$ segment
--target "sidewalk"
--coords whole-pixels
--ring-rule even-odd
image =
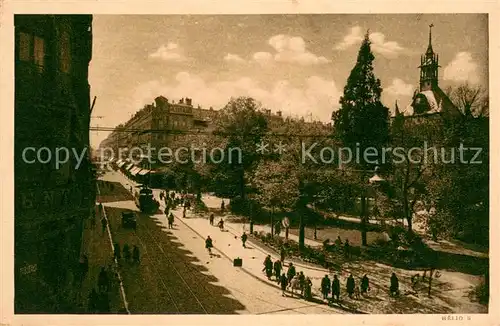
[[[225,222],[225,231],[220,231],[216,225],[210,226],[208,218],[195,217],[192,211],[186,211],[186,218],[182,218],[182,213],[183,209],[181,207],[171,211],[177,220],[199,235],[204,240],[209,234],[213,240],[213,250],[214,254],[219,254],[232,262],[236,258],[241,258],[243,262],[242,267],[237,267],[253,277],[270,286],[280,289],[274,277],[269,281],[263,270],[263,263],[267,255],[271,255],[273,262],[281,257],[277,254],[269,252],[257,246],[251,242],[251,236],[247,242],[247,248],[243,248],[240,237],[242,233],[242,224],[237,223]],[[320,291],[321,279],[327,274],[331,274],[328,270],[318,267],[308,266],[294,262],[297,273],[301,271],[310,278],[313,284],[312,289],[313,296],[317,299],[323,297]],[[214,206],[214,197],[209,195],[204,195],[203,200],[209,208]],[[162,190],[158,189],[153,189],[153,195],[157,200]],[[123,184],[128,190],[127,183],[134,185],[137,184],[127,178]],[[287,271],[289,263],[285,260],[283,272]],[[163,211],[165,207],[164,201],[160,201],[160,209]],[[345,304],[341,309],[359,313],[361,312],[349,310]],[[254,230],[265,230],[265,226],[259,229],[258,226],[254,226]],[[217,199],[216,207],[220,207],[220,199]],[[204,242],[200,242],[200,246],[205,246]],[[339,276],[343,279],[344,275],[339,273]],[[331,309],[337,309],[340,307],[336,306]],[[215,225],[219,218],[216,217]]]

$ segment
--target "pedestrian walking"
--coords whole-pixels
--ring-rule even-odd
[[[294,263],[290,263],[288,268],[287,273],[288,283],[290,283],[293,278],[294,278],[296,274],[296,270],[294,265],[292,264]]]
[[[335,301],[339,302],[340,300],[340,282],[337,275],[334,275],[334,278],[332,282],[332,300]]]
[[[280,259],[283,265],[285,259],[286,253],[284,246],[281,246],[280,253]]]
[[[344,254],[345,258],[350,258],[350,246],[349,241],[350,240],[346,239],[344,245]]]
[[[225,208],[225,203],[223,199],[221,202],[221,214],[224,214]]]
[[[123,256],[125,261],[128,262],[131,260],[131,253],[130,248],[128,244],[125,244],[123,247]]]
[[[102,292],[98,294],[98,311],[105,314],[110,312],[110,304],[109,297],[107,292]]]
[[[165,215],[168,219],[169,213],[169,205],[166,205],[164,212]]]
[[[183,218],[186,218],[186,206],[184,206],[183,209]]]
[[[89,263],[87,255],[83,255],[80,259],[79,264],[79,284],[81,287],[87,274],[89,269]]]
[[[119,243],[115,243],[114,246],[114,260],[115,258],[118,262],[121,258],[121,252]]]
[[[140,263],[140,254],[139,249],[135,244],[133,248],[133,254],[132,252],[133,258],[134,263]]]
[[[282,269],[282,264],[280,260],[278,258],[274,263],[273,267],[277,282],[279,283]]]
[[[308,277],[306,277],[304,281],[304,287],[303,296],[305,300],[310,301],[312,300],[312,282],[310,278]]]
[[[263,272],[264,270],[268,279],[271,279],[273,271],[273,263],[270,255],[268,255],[265,259],[263,264],[264,264]]]
[[[299,272],[298,276],[300,291],[301,296],[304,296],[305,280],[305,276],[302,271],[300,272]]]
[[[105,217],[102,217],[101,221],[102,229],[102,234],[104,234],[106,230],[107,226],[107,221]]]
[[[361,294],[363,295],[367,293],[370,288],[369,287],[369,280],[366,274],[365,274],[362,279],[361,282]]]
[[[107,273],[104,267],[101,267],[100,274],[99,272],[98,279],[98,287],[100,292],[107,291],[109,288],[109,278]]]
[[[173,228],[174,218],[173,214],[171,212],[168,218],[168,228],[171,229]]]
[[[274,229],[275,231],[275,235],[279,236],[281,232],[281,221],[277,221],[279,222],[275,223]]]
[[[392,273],[390,280],[390,292],[391,296],[395,296],[399,295],[399,282],[398,278],[395,273]]]
[[[94,287],[89,294],[88,299],[88,303],[87,308],[88,312],[92,314],[97,312],[98,308],[98,299],[99,299],[97,291],[96,291]]]
[[[323,299],[328,300],[328,296],[330,292],[331,287],[331,283],[329,278],[328,275],[325,275],[321,282],[321,290],[323,297]]]
[[[246,232],[243,232],[242,237],[241,235],[242,245],[245,249],[246,247],[247,236]]]
[[[346,290],[348,294],[349,298],[353,298],[352,297],[354,293],[355,287],[355,282],[354,278],[352,274],[351,273],[347,280],[346,289]]]
[[[224,231],[224,222],[222,218],[221,219],[218,224],[218,226],[220,230],[220,231]]]
[[[205,246],[210,256],[212,256],[212,252],[211,250],[213,246],[213,242],[210,236],[209,235],[205,241]]]
[[[210,225],[212,225],[213,227],[214,222],[214,218],[215,218],[213,213],[212,213],[209,218]]]
[[[278,282],[281,288],[282,292],[282,296],[286,296],[286,290],[288,286],[288,279],[285,273],[284,273],[279,277],[278,278]]]

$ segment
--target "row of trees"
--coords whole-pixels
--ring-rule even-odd
[[[364,227],[368,219],[367,197],[377,197],[375,210],[380,218],[406,220],[409,234],[413,232],[413,221],[416,211],[422,209],[430,212],[425,221],[429,233],[434,236],[460,236],[466,240],[487,243],[488,235],[488,109],[487,95],[480,89],[465,85],[448,90],[449,97],[463,113],[459,118],[436,116],[423,120],[407,119],[400,115],[391,122],[388,108],[381,103],[382,88],[373,71],[373,56],[367,35],[359,51],[356,63],[349,77],[340,101],[341,108],[332,114],[333,129],[321,124],[288,119],[271,128],[264,110],[258,102],[248,97],[234,98],[221,110],[215,132],[211,135],[183,137],[179,145],[191,144],[222,148],[227,155],[232,155],[230,162],[227,158],[218,164],[190,160],[173,168],[179,184],[190,185],[195,191],[212,190],[244,206],[249,202],[272,211],[288,212],[296,217],[300,226],[300,247],[304,245],[304,226],[310,222],[311,208],[317,205],[339,211],[359,200],[361,207],[361,222]],[[396,163],[389,158],[382,162],[383,149],[391,146],[404,148],[421,147],[425,141],[434,147],[458,148],[461,143],[466,147],[482,147],[482,164],[427,162],[415,163],[406,156],[402,162]],[[302,161],[303,148],[308,148],[314,144],[318,144],[310,152],[313,157],[320,157],[322,148],[358,148],[361,153],[373,146],[378,154],[370,157],[380,161],[373,165],[363,160],[339,165],[341,157],[335,157],[327,164],[319,164],[311,160]],[[368,182],[377,164],[386,182],[374,189]],[[262,142],[269,145],[267,154],[256,152],[256,146]],[[286,150],[280,155],[274,153],[272,145],[281,143]],[[237,155],[231,148],[240,148],[242,160]],[[364,244],[366,244],[366,228],[362,227]],[[470,160],[475,153],[469,152],[465,158]]]

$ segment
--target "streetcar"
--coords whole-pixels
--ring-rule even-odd
[[[146,213],[153,214],[157,212],[160,206],[160,203],[154,199],[153,192],[150,188],[143,187],[139,189],[141,190],[135,192],[134,199],[136,205],[140,210],[141,212]]]

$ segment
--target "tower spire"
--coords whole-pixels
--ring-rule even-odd
[[[434,27],[433,23],[432,22],[429,26],[429,41],[427,50],[426,54],[431,54],[433,53],[432,44],[432,27]]]

